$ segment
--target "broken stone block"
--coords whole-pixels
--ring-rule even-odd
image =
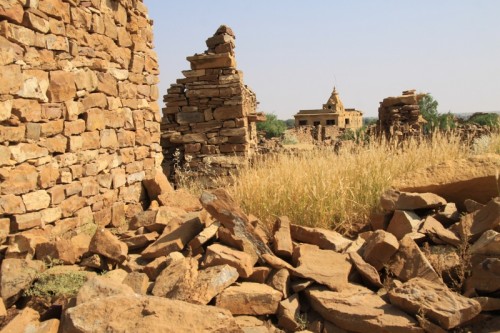
[[[36,246],[36,258],[40,260],[55,259],[60,260],[62,263],[71,265],[77,263],[77,255],[74,249],[73,244],[71,241],[64,239],[57,239],[54,241],[41,243]]]
[[[295,332],[302,326],[296,321],[300,313],[299,312],[300,306],[298,297],[297,293],[288,298],[280,302],[277,315],[278,319],[278,325],[287,331]]]
[[[367,239],[365,245],[361,250],[363,252],[362,256],[365,261],[370,264],[374,267],[379,271],[388,263],[393,254],[397,251],[399,247],[399,243],[394,235],[383,230],[377,230]]]
[[[377,270],[371,265],[364,261],[362,257],[356,252],[349,253],[351,261],[364,280],[370,285],[375,287],[379,287],[379,288],[383,286],[380,280],[380,276]]]
[[[17,301],[23,291],[29,287],[39,273],[43,272],[45,266],[43,262],[38,260],[16,259],[3,259],[1,266],[0,279],[0,287],[1,296],[6,306],[9,307]]]
[[[284,298],[288,298],[290,295],[289,291],[290,283],[290,274],[288,270],[283,268],[283,269],[276,270],[271,273],[268,279],[267,284],[274,288],[282,293]]]
[[[427,235],[434,241],[439,240],[447,244],[457,246],[462,242],[455,233],[447,229],[437,220],[433,217],[429,215],[422,224],[419,230],[419,232],[423,233]]]
[[[234,57],[229,53],[223,53],[219,54],[198,55],[187,57],[187,59],[191,64],[191,69],[195,70],[204,69],[210,69],[230,67],[236,67],[236,62]]]
[[[190,241],[188,245],[191,251],[194,251],[200,248],[206,243],[210,240],[215,237],[219,228],[220,224],[219,222],[216,222],[207,227],[194,238]]]
[[[293,247],[290,230],[290,222],[287,216],[282,216],[277,219],[274,225],[273,232],[273,249],[275,254],[280,257],[292,257]]]
[[[294,249],[293,257],[293,261],[296,267],[292,274],[304,278],[311,279],[328,287],[333,290],[342,290],[348,286],[348,276],[352,266],[346,254],[340,254],[330,250],[320,250],[316,245],[302,244]]]
[[[172,252],[177,251],[181,251],[187,244],[190,241],[203,230],[203,226],[199,218],[199,213],[190,213],[180,218],[172,219],[163,231],[162,235],[142,252],[142,256],[145,258],[155,258],[167,255]]]
[[[35,310],[29,307],[26,307],[15,317],[5,326],[3,327],[2,332],[8,333],[21,332],[38,332],[39,326],[39,322],[40,314]]]
[[[207,267],[226,264],[237,269],[239,276],[246,278],[252,274],[255,261],[251,256],[246,253],[242,251],[235,250],[226,246],[219,244],[213,244],[206,248],[206,254],[205,259],[203,263],[204,267]]]
[[[400,192],[395,206],[396,210],[405,210],[428,209],[440,207],[446,205],[446,200],[439,196],[433,193],[418,193],[404,192]]]
[[[423,329],[419,327],[416,320],[402,311],[392,305],[387,303],[380,297],[370,290],[361,286],[351,285],[351,287],[339,292],[331,291],[324,287],[314,287],[306,289],[306,295],[311,304],[312,308],[320,314],[324,319],[349,332],[407,332],[424,333]]]
[[[154,296],[164,297],[178,300],[189,301],[194,290],[194,286],[198,276],[198,263],[196,259],[192,258],[183,258],[183,259],[175,261],[165,268],[156,279],[152,292]]]
[[[438,324],[445,329],[451,329],[473,318],[481,312],[481,307],[478,302],[455,293],[451,291],[444,285],[420,278],[415,278],[410,280],[398,287],[394,288],[389,291],[390,302],[407,312],[415,315],[421,313],[427,318]]]
[[[399,197],[400,193],[401,192],[391,189],[389,189],[382,194],[380,198],[380,204],[383,209],[387,212],[391,212],[396,210],[396,203]]]
[[[399,248],[395,255],[393,256],[389,265],[389,270],[401,281],[405,282],[413,278],[418,277],[431,281],[438,284],[442,284],[442,281],[428,260],[419,248],[417,244],[413,241],[409,235],[406,235],[400,242]]]
[[[342,252],[350,245],[351,241],[343,236],[337,232],[320,228],[312,228],[291,224],[291,234],[292,238],[296,241],[302,242],[318,246],[320,249],[331,250],[338,252]]]
[[[145,247],[158,238],[159,234],[156,232],[150,232],[152,233],[141,234],[130,237],[121,240],[128,246],[129,250],[132,250]]]
[[[148,276],[144,273],[136,272],[131,272],[126,276],[122,283],[131,287],[134,292],[138,294],[145,295],[147,291],[149,284],[149,280]]]
[[[229,287],[226,289],[216,297],[215,306],[229,310],[234,315],[260,315],[275,314],[282,298],[282,294],[271,287],[263,284],[248,282],[243,282],[241,284]]]
[[[127,257],[128,252],[128,248],[126,244],[120,240],[108,230],[102,228],[97,230],[92,239],[89,247],[89,251],[93,253],[99,254],[117,262],[123,262]]]
[[[110,331],[126,331],[132,328],[140,327],[140,332],[217,332],[240,333],[241,331],[230,312],[221,308],[191,304],[185,302],[158,297],[131,295],[117,295],[84,303],[71,308],[64,312],[62,323],[62,332],[82,332],[86,333]],[[153,313],[155,320],[151,320]],[[89,318],[94,318],[90,322]]]
[[[272,269],[270,267],[264,266],[260,266],[256,267],[253,267],[253,271],[251,275],[247,278],[244,280],[248,282],[265,283]]]
[[[466,281],[465,286],[466,294],[471,294],[473,290],[484,293],[491,293],[495,292],[500,289],[500,258],[487,258],[479,263],[472,267],[472,274]]]
[[[470,253],[473,255],[481,255],[500,256],[500,234],[494,230],[489,230],[484,232],[480,238],[470,246]]]
[[[193,291],[189,301],[195,303],[206,305],[207,304],[222,291],[234,283],[239,277],[237,270],[235,268],[228,265],[219,265],[217,266],[213,266],[199,271],[196,282],[195,282]]]
[[[485,231],[498,228],[500,225],[500,197],[497,197],[488,202],[484,207],[470,214],[463,216],[461,221],[449,228],[460,235],[462,239],[467,238],[471,240],[475,240],[481,236]]]
[[[142,180],[142,183],[146,189],[148,196],[150,200],[156,200],[159,195],[171,192],[173,191],[173,189],[169,182],[167,178],[161,169],[155,169],[151,177]]]
[[[398,240],[402,239],[405,235],[417,232],[419,227],[421,223],[421,219],[418,215],[411,211],[396,210],[388,226],[387,231],[395,236]]]
[[[158,196],[158,201],[162,206],[171,207],[176,207],[186,211],[187,212],[194,212],[202,210],[202,205],[200,204],[199,199],[190,193],[183,189],[179,189],[177,190],[163,193]]]
[[[76,304],[79,305],[99,299],[104,299],[110,296],[119,295],[136,295],[132,288],[112,278],[104,276],[95,276],[83,284],[81,288],[80,288],[76,297]]]
[[[219,189],[210,193],[208,192],[203,192],[201,196],[200,201],[205,209],[226,228],[227,228],[241,244],[239,249],[259,258],[264,262],[262,255],[265,254],[272,254],[271,250],[268,247],[256,234],[253,227],[249,222],[248,217],[234,201],[225,190]]]

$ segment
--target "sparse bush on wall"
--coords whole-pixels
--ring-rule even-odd
[[[276,115],[271,113],[267,113],[266,116],[266,120],[265,122],[257,123],[257,130],[260,131],[265,131],[266,133],[266,137],[269,138],[274,137],[278,137],[282,136],[287,128],[287,126],[285,122],[281,120],[278,119]]]

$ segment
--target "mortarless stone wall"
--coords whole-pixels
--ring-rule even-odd
[[[158,65],[156,56],[152,49],[152,23],[141,0],[2,0],[0,4],[0,240],[9,234],[38,227],[62,231],[91,221],[99,225],[119,225],[142,209],[148,199],[141,181],[155,177],[162,160],[159,123],[160,115],[157,100]]]

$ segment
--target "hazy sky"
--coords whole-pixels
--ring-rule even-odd
[[[160,63],[160,95],[164,95],[169,85],[182,76],[181,70],[190,69],[186,57],[206,50],[205,40],[212,35],[221,24],[229,25],[235,31],[237,67],[245,73],[244,82],[254,90],[260,103],[259,111],[276,113],[280,119],[292,118],[298,110],[320,108],[336,85],[345,106],[360,109],[368,116],[377,116],[379,102],[385,97],[399,95],[403,90],[410,89],[431,93],[439,103],[439,111],[460,113],[480,111],[500,111],[500,0],[422,0],[418,1],[344,0],[301,1],[297,0],[178,0],[144,0],[154,21],[155,47]]]

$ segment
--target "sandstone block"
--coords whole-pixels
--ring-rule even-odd
[[[216,108],[213,114],[214,119],[217,120],[223,120],[239,118],[243,117],[243,109],[242,105],[237,105],[235,106],[224,106]]]
[[[11,100],[6,100],[8,101],[4,101],[0,102],[0,122],[6,120],[10,118],[12,111],[13,101]]]
[[[131,327],[141,327],[137,332],[141,333],[158,331],[166,333],[187,332],[219,332],[238,333],[242,330],[237,326],[230,312],[219,308],[191,304],[181,301],[149,296],[135,296],[119,295],[88,302],[69,309],[65,313],[62,322],[62,330],[86,333],[107,331],[125,331]],[[151,320],[151,313],[155,314],[155,320]],[[87,318],[95,318],[90,324]],[[125,310],[127,315],[123,316]]]
[[[473,318],[481,312],[481,307],[478,302],[455,293],[451,291],[445,286],[441,284],[437,284],[422,278],[414,278],[400,286],[392,289],[388,292],[391,303],[401,308],[406,312],[411,313],[415,315],[421,313],[426,317],[438,324],[445,329],[451,329]]]
[[[195,56],[187,57],[187,60],[191,63],[191,67],[193,70],[204,69],[220,68],[231,67],[236,67],[236,62],[233,56],[229,53],[220,53],[222,54],[204,55],[199,55]]]
[[[133,291],[137,294],[145,295],[147,291],[149,283],[149,280],[147,275],[143,273],[137,272],[132,272],[127,275],[123,281],[123,284],[127,285],[132,288]]]
[[[379,288],[383,286],[381,282],[379,273],[375,268],[363,260],[363,258],[356,252],[349,253],[350,259],[354,266],[360,274],[364,281],[368,282],[372,286]]]
[[[0,178],[3,182],[0,182],[0,193],[5,194],[22,194],[36,189],[37,183],[38,174],[35,167],[25,164],[23,164],[13,169],[0,168]]]
[[[54,71],[50,73],[50,83],[47,91],[47,95],[50,102],[63,102],[68,100],[72,100],[76,94],[75,78],[73,72],[58,71]]]
[[[100,109],[89,109],[91,110],[87,110],[84,114],[86,123],[86,130],[88,131],[103,130],[105,127],[105,123],[106,119],[105,118],[104,111]]]
[[[35,310],[29,307],[26,307],[15,317],[5,326],[3,327],[2,332],[4,333],[27,332],[34,332],[34,331],[38,332],[39,326],[39,322],[40,314]]]
[[[42,157],[48,156],[49,153],[47,149],[39,146],[36,144],[24,143],[20,143],[20,144],[10,147],[11,154],[13,158],[17,163],[21,163],[25,161]]]
[[[312,308],[316,311],[326,320],[345,330],[352,332],[413,332],[424,333],[423,329],[419,327],[417,321],[412,317],[390,304],[386,303],[383,299],[369,289],[359,286],[352,285],[352,287],[340,292],[331,291],[323,287],[314,287],[307,289],[306,294],[311,304]]]
[[[300,312],[299,313],[300,307],[299,300],[297,294],[296,294],[280,302],[277,315],[278,317],[278,325],[282,328],[288,331],[294,332],[300,329],[301,325],[296,321],[299,316]]]
[[[45,71],[37,70],[25,70],[22,74],[22,84],[19,90],[15,95],[26,98],[31,98],[36,99],[43,102],[47,102],[48,100],[46,93],[49,86],[49,79],[48,75]]]
[[[228,265],[235,268],[238,272],[241,277],[248,277],[251,275],[255,261],[252,257],[244,252],[236,250],[220,244],[214,244],[207,247],[206,252],[206,256],[204,262],[204,266],[207,267],[221,265]]]
[[[39,273],[43,271],[45,267],[43,262],[37,260],[15,259],[3,259],[1,266],[0,281],[1,289],[1,296],[4,302],[7,307],[11,306],[18,299],[22,292],[28,288]]]
[[[15,215],[13,220],[12,223],[14,231],[20,231],[30,229],[36,227],[40,227],[42,224],[41,216],[40,212],[33,212],[35,213],[30,213],[19,215]]]
[[[241,284],[229,287],[226,289],[216,297],[216,306],[229,310],[234,315],[259,315],[274,314],[277,312],[279,304],[282,298],[282,294],[269,286],[261,284],[249,282],[243,282]]]
[[[399,249],[399,244],[395,236],[389,233],[382,230],[377,230],[367,239],[364,247],[362,256],[365,261],[370,264],[374,267],[379,271],[387,264],[392,256]]]
[[[236,269],[228,265],[220,265],[216,266],[213,266],[199,271],[190,300],[192,302],[205,305],[209,303],[211,299],[212,299],[232,284],[238,279],[239,275]]]
[[[108,258],[118,262],[122,262],[127,258],[128,248],[126,244],[122,242],[114,235],[108,230],[104,229],[98,229],[92,239],[90,244],[89,251],[98,254],[102,255]]]
[[[44,190],[40,190],[33,192],[29,193],[22,196],[23,200],[25,206],[28,211],[34,211],[43,209],[48,207],[50,203],[50,197],[48,193]]]
[[[9,65],[5,66],[0,74],[0,94],[13,94],[17,93],[20,89],[23,82],[21,68],[19,65]]]
[[[123,295],[130,296],[135,295],[134,291],[129,286],[122,283],[116,279],[116,280],[109,276],[107,276],[109,273],[104,276],[96,276],[90,279],[82,285],[78,292],[76,299],[76,304],[79,305],[91,302],[97,299],[103,299],[112,296],[119,295]]]
[[[316,246],[307,244],[303,244],[294,248],[293,257],[293,261],[296,267],[296,269],[291,274],[304,278],[312,279],[318,283],[328,286],[331,290],[341,290],[347,287],[348,276],[352,266],[348,259],[348,255],[338,253],[328,250],[321,250]],[[324,268],[328,266],[328,270]]]
[[[293,247],[292,240],[290,230],[290,222],[288,217],[284,216],[277,219],[274,225],[273,232],[273,248],[275,254],[281,257],[292,257]]]
[[[319,248],[327,250],[332,250],[338,252],[343,252],[350,244],[352,242],[337,232],[320,228],[312,228],[291,224],[291,235],[294,240],[318,246]]]
[[[419,216],[412,211],[396,210],[388,226],[387,231],[395,236],[398,240],[402,239],[405,235],[417,232],[422,222]],[[402,193],[400,197],[403,195]]]
[[[152,172],[152,176],[145,179],[142,182],[148,193],[149,198],[152,200],[156,200],[159,195],[163,194],[172,193],[173,189],[165,175],[161,169],[156,169]]]
[[[26,212],[26,209],[22,199],[20,197],[10,194],[11,195],[6,195],[0,196],[0,215],[7,214],[11,215],[16,214],[22,214]]]

